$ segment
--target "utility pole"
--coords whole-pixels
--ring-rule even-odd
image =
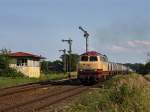
[[[84,32],[84,36],[86,40],[86,52],[88,52],[88,46],[89,42],[88,44],[89,38],[88,40],[89,35],[87,31],[86,31],[80,26],[79,25],[79,29]]]
[[[59,52],[63,52],[64,57],[63,58],[64,70],[64,72],[67,72],[67,66],[68,68],[67,64],[66,51],[66,49],[62,49],[64,50],[59,50]]]
[[[67,42],[69,45],[69,52],[68,50],[69,56],[69,63],[68,66],[69,64],[68,71],[68,76],[70,80],[71,76],[71,59],[72,47],[72,40],[69,38],[68,40],[64,40],[63,38],[62,42]]]

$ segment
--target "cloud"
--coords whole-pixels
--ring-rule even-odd
[[[123,52],[127,50],[128,49],[123,46],[116,45],[112,45],[111,49],[112,51]]]
[[[133,41],[128,41],[121,43],[116,44],[111,46],[112,47],[108,49],[111,50],[112,52],[116,52],[123,53],[121,52],[128,53],[132,53],[130,52],[135,53],[150,52],[150,40],[131,40]]]
[[[150,47],[150,41],[142,40],[136,40],[132,41],[128,41],[128,45],[132,46],[133,47],[143,46],[146,47]]]

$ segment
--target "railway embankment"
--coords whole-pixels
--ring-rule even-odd
[[[150,81],[150,74],[146,75],[143,77],[148,81]]]
[[[143,77],[143,76],[135,74],[132,74],[128,75],[121,75],[115,76],[111,79],[104,82],[104,84],[102,88],[97,88],[93,89],[85,94],[84,94],[79,97],[72,103],[61,110],[61,111],[68,112],[114,112],[150,112],[150,82]],[[150,76],[145,76],[148,77]]]

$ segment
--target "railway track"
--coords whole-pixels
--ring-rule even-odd
[[[44,85],[45,84],[36,83],[35,84],[31,84],[16,86],[2,89],[0,89],[1,93],[0,92],[0,97],[3,97],[8,95],[12,95],[18,93],[22,93],[28,91],[32,91],[30,90],[37,89],[47,87],[51,85],[52,84],[48,83]]]
[[[26,101],[22,103],[15,104],[10,106],[6,106],[2,108],[0,108],[0,112],[31,112],[40,110],[48,106],[59,102],[65,99],[75,95],[79,94],[84,91],[88,89],[88,87],[82,86],[77,86],[79,87],[74,87],[67,89],[65,89],[61,91],[55,92],[57,93],[50,94],[48,93],[40,96],[28,101]]]
[[[66,99],[79,94],[87,90],[92,87],[96,87],[96,85],[92,86],[83,86],[79,84],[80,85],[72,85],[64,83],[61,82],[55,85],[54,82],[52,85],[50,81],[49,83],[43,84],[36,84],[26,85],[15,87],[3,89],[4,91],[3,90],[0,94],[0,112],[30,112],[42,110],[42,109],[51,105],[56,104]],[[43,89],[44,88],[46,89]]]
[[[14,94],[18,93],[22,93],[28,91],[32,91],[34,89],[38,89],[48,87],[51,85],[56,85],[54,84],[60,82],[63,80],[58,80],[60,81],[55,82],[57,81],[46,81],[34,83],[25,84],[11,87],[4,88],[0,89],[1,93],[0,91],[0,97],[4,97],[5,96]],[[66,80],[65,78],[64,80]]]

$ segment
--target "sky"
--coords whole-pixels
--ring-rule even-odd
[[[144,63],[147,58],[147,53],[150,52],[150,13],[149,0],[0,0],[0,48],[6,48],[11,49],[12,52],[17,52],[19,51],[32,53],[44,56],[49,60],[54,60],[58,59],[62,53],[57,50],[64,49],[68,49],[68,44],[61,41],[63,39],[67,39],[71,38],[73,41],[72,48],[74,53],[82,54],[85,50],[85,39],[83,36],[83,32],[78,29],[79,26],[81,26],[88,31],[90,35],[89,40],[89,49],[99,52],[103,54],[106,54],[110,61],[122,63]]]

